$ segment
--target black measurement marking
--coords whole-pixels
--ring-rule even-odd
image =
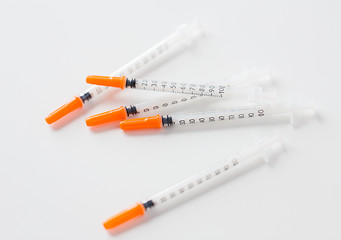
[[[173,82],[172,83],[162,82],[160,83],[156,81],[151,81],[151,83],[148,82],[148,80],[141,80],[141,83],[137,84],[136,88],[140,89],[158,91],[163,91],[163,92],[167,91],[167,88],[170,88],[171,92],[178,93],[193,94],[191,95],[203,96],[222,97],[222,93],[224,93],[224,91],[219,91],[219,95],[215,94],[215,90],[212,89],[215,87],[210,88],[207,92],[207,87],[203,85],[198,88],[198,86],[194,84],[186,85],[182,84],[178,87],[177,83]],[[222,86],[221,85],[220,90],[223,90],[226,87]],[[199,91],[195,93],[194,91]],[[162,88],[163,89],[159,89],[157,88]]]
[[[97,95],[98,94],[102,93],[102,89],[100,87],[96,88]]]

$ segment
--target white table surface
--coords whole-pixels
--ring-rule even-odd
[[[42,1],[0,1],[0,69],[2,88],[0,194],[0,240],[26,239],[206,239],[211,237],[221,239],[339,239],[341,235],[341,161],[340,157],[341,131],[340,97],[341,79],[341,28],[340,1],[197,1]],[[47,125],[44,120],[48,113],[87,88],[85,77],[91,74],[109,74],[172,32],[177,25],[199,19],[205,26],[206,36],[189,48],[143,76],[149,79],[204,82],[222,79],[229,75],[235,67],[244,64],[251,67],[269,64],[274,75],[274,84],[280,97],[294,96],[304,100],[315,99],[319,116],[296,128],[287,123],[242,126],[234,128],[226,126],[192,130],[141,132],[127,134],[114,127],[94,131],[85,127],[84,118],[119,106],[157,97],[153,92],[125,92],[113,91],[67,120],[59,128]],[[187,177],[224,156],[230,155],[254,143],[252,135],[268,136],[280,131],[287,150],[272,165],[259,167],[202,195],[161,214],[139,221],[133,226],[110,234],[100,224],[109,216]],[[194,105],[180,110],[186,112],[206,108]]]

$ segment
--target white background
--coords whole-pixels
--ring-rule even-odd
[[[2,1],[0,3],[0,50],[1,102],[0,233],[0,239],[175,239],[206,239],[210,237],[222,239],[303,239],[341,239],[341,163],[340,154],[341,132],[340,95],[341,31],[341,1],[206,1],[92,1]],[[150,79],[206,82],[225,78],[235,66],[255,66],[270,64],[278,94],[285,97],[289,95],[316,102],[319,116],[296,129],[287,123],[264,125],[251,125],[234,128],[227,127],[177,131],[151,131],[127,134],[114,126],[96,131],[87,128],[83,120],[91,115],[123,105],[154,98],[154,93],[110,91],[105,97],[68,118],[60,128],[47,125],[44,120],[47,115],[66,101],[86,89],[85,77],[90,74],[109,74],[172,32],[177,25],[200,19],[207,31],[206,36],[186,50],[142,77]],[[183,179],[222,157],[230,155],[251,145],[253,133],[259,136],[271,135],[279,129],[287,150],[270,166],[262,166],[243,175],[171,210],[137,223],[133,227],[110,233],[103,228],[102,221],[113,214]],[[192,109],[180,109],[185,112]]]

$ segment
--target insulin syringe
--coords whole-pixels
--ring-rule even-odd
[[[150,49],[145,52],[130,62],[111,74],[110,76],[123,76],[136,77],[139,72],[143,69],[150,67],[154,64],[158,63],[164,57],[165,57],[175,50],[184,45],[188,45],[190,43],[196,38],[201,35],[201,26],[196,23],[189,25],[185,24],[181,26],[173,33]],[[73,100],[65,104],[47,116],[45,119],[48,124],[54,123],[68,114],[83,106],[87,101],[93,101],[96,97],[104,92],[109,89],[109,87],[103,86],[92,86],[84,92],[78,96],[75,96]]]
[[[156,112],[172,106],[178,106],[184,103],[197,99],[202,96],[186,94],[170,94],[145,102],[137,104],[133,104],[128,106],[122,106],[118,108],[98,114],[88,117],[86,121],[87,126],[96,126],[111,122],[123,120],[131,116],[135,116],[144,113]],[[250,87],[254,83],[267,84],[271,78],[268,68],[254,68],[244,72],[244,73],[232,76],[228,82],[230,97],[239,97],[241,96],[246,97],[251,100],[254,99],[272,98],[275,96],[275,92],[263,92],[261,87]],[[244,85],[249,87],[239,87]]]
[[[165,204],[170,202],[174,202],[174,200],[189,193],[194,193],[193,189],[204,189],[204,186],[211,187],[220,180],[226,180],[221,178],[228,175],[232,176],[243,166],[249,166],[253,163],[259,162],[263,159],[265,163],[272,157],[282,151],[282,148],[279,136],[273,136],[275,137],[261,139],[252,147],[232,157],[220,161],[183,181],[141,202],[137,203],[133,206],[117,214],[106,220],[103,224],[106,229],[114,228],[125,222],[139,216],[144,215],[146,211],[156,209]]]
[[[171,126],[183,126],[200,125],[220,122],[228,124],[235,123],[243,123],[256,120],[266,120],[273,119],[275,120],[283,118],[289,118],[292,124],[294,124],[295,119],[304,115],[314,115],[314,106],[310,103],[305,103],[298,101],[286,101],[288,102],[270,103],[255,105],[241,106],[233,108],[222,109],[220,110],[185,114],[165,115],[162,116],[158,115],[150,117],[131,119],[124,120],[120,124],[120,128],[124,130],[130,130],[152,128],[160,129],[161,128]]]

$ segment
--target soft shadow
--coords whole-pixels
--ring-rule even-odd
[[[88,127],[92,132],[97,133],[108,131],[116,129],[119,129],[120,128],[119,121],[115,121],[117,122],[113,122],[109,123],[96,126],[90,127]]]
[[[263,120],[258,119],[260,120],[244,121],[243,120],[239,121],[226,123],[227,122],[221,123],[214,123],[202,124],[183,126],[172,126],[164,127],[160,129],[145,129],[133,130],[125,131],[125,134],[131,136],[142,136],[148,134],[157,135],[180,134],[186,134],[191,132],[208,131],[219,131],[223,129],[229,129],[233,130],[241,128],[248,128],[258,126],[267,127],[280,125],[286,123],[287,125],[290,124],[288,119],[261,119]]]
[[[150,216],[148,214],[144,214],[146,215],[140,216],[122,224],[112,229],[107,230],[110,235],[115,236],[119,235],[133,228],[142,226],[144,224],[150,220]]]
[[[149,135],[162,135],[167,133],[167,130],[163,128],[159,129],[144,129],[132,130],[124,131],[125,134],[129,136],[144,136],[148,134]]]
[[[65,116],[57,121],[58,122],[53,123],[50,125],[51,129],[55,130],[56,131],[62,128],[67,125],[71,122],[73,121],[84,114],[86,112],[85,109],[81,108],[82,109],[77,109],[74,111]]]

